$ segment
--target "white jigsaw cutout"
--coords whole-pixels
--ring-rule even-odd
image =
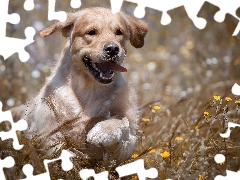
[[[151,168],[147,170],[144,167],[144,160],[142,159],[138,159],[140,160],[137,160],[128,164],[117,167],[116,169],[117,173],[118,171],[119,177],[129,176],[130,175],[137,174],[139,179],[140,180],[145,180],[147,178],[157,178],[158,174],[158,172],[156,168]]]
[[[236,126],[240,127],[240,125],[235,123],[229,122],[228,123],[228,128],[226,132],[224,133],[220,133],[220,136],[223,138],[228,138],[229,137],[231,132],[231,128],[238,127]]]
[[[71,0],[71,3],[70,4],[72,8],[80,8],[81,4],[81,0]]]
[[[8,22],[12,24],[18,24],[20,20],[20,19],[19,15],[14,13],[9,15],[8,12],[9,0],[1,0],[0,3],[0,18],[1,16],[0,25],[0,55],[1,55],[6,59],[16,52],[18,53],[19,57],[19,58],[22,62],[26,62],[30,57],[28,53],[26,52],[24,48],[28,45],[34,42],[33,37],[35,34],[35,29],[31,27],[26,27],[25,32],[26,39],[22,39],[6,37],[6,23]]]
[[[162,25],[166,25],[170,23],[172,18],[168,15],[168,11],[181,6],[184,6],[189,17],[197,28],[202,29],[206,26],[207,22],[204,18],[198,17],[197,16],[198,13],[205,1],[203,0],[196,1],[188,0],[177,0],[179,1],[173,0],[163,1],[147,0],[149,1],[143,0],[125,0],[133,3],[137,3],[138,5],[134,11],[134,15],[139,18],[140,18],[144,17],[145,13],[145,9],[146,7],[160,11],[163,13],[160,21]],[[217,6],[221,9],[214,17],[215,21],[222,22],[225,18],[226,13],[229,13],[238,19],[240,18],[235,15],[237,9],[240,5],[240,1],[233,0],[227,1],[212,0],[208,0],[208,2],[213,4]],[[122,4],[124,0],[110,0],[111,4],[112,10],[115,13],[120,11]],[[240,23],[238,23],[238,25],[235,30],[233,34],[233,36],[237,35],[240,30]]]
[[[106,171],[104,171],[100,173],[96,174],[94,170],[92,169],[82,169],[79,173],[80,177],[84,180],[86,180],[91,177],[95,178],[93,179],[96,180],[108,180],[108,172]]]
[[[240,86],[236,83],[233,85],[231,90],[234,95],[239,96],[240,96]]]
[[[239,179],[240,175],[240,171],[237,172],[226,170],[226,175],[227,176],[217,175],[214,180],[239,180],[240,178]]]
[[[25,28],[25,33],[26,39],[22,39],[12,38],[6,37],[6,23],[8,22],[12,24],[18,24],[20,20],[19,14],[8,14],[8,10],[9,0],[0,0],[0,43],[0,54],[6,59],[16,52],[19,54],[19,57],[22,62],[26,62],[29,58],[29,54],[24,50],[25,47],[33,42],[33,37],[35,34],[35,29],[31,27]],[[205,0],[194,1],[190,0],[179,0],[159,1],[157,2],[153,0],[144,1],[146,0],[126,0],[130,2],[137,3],[138,5],[134,13],[135,16],[141,18],[145,15],[145,6],[163,12],[161,19],[161,24],[165,25],[171,23],[171,17],[166,12],[180,6],[184,6],[189,17],[193,22],[197,28],[202,29],[206,26],[206,20],[196,16]],[[157,172],[155,168],[152,168],[148,170],[144,170],[144,164],[143,160],[139,161],[139,160],[134,162],[117,168],[121,177],[142,171],[138,173],[139,179],[144,179],[148,177],[154,178],[157,177]],[[240,1],[236,0],[223,1],[215,0],[209,0],[207,1],[219,7],[220,11],[215,14],[214,19],[219,22],[223,21],[226,13],[229,13],[238,19],[240,19],[235,14],[236,9],[240,6]],[[19,124],[12,122],[12,117],[9,119],[9,114],[3,114],[9,111],[1,112],[2,104],[0,104],[0,123],[3,116],[7,116],[7,119],[3,118],[3,120],[9,120],[12,125],[12,129],[9,134],[8,138],[13,138],[13,147],[17,149],[22,147],[18,142],[15,131],[20,129],[15,126]],[[55,12],[55,6],[56,0],[48,0],[49,4],[48,9],[48,19],[50,20],[57,19],[63,22],[66,18],[66,13],[62,11],[58,12]],[[111,0],[112,12],[118,12],[121,8],[123,0]],[[227,177],[222,177],[225,179],[229,178],[234,179],[240,179],[240,172],[237,173],[227,170]],[[26,0],[24,4],[25,10],[30,11],[34,9],[34,0]],[[79,8],[81,5],[81,0],[71,0],[71,8]],[[239,90],[239,85],[235,85],[232,90],[232,93],[236,95],[240,95]],[[9,166],[9,159],[0,160],[0,166],[4,164],[5,166]],[[233,35],[237,35],[240,29],[240,22],[234,31]],[[44,173],[47,175],[41,177],[41,179],[45,178],[50,180],[49,173]],[[66,162],[61,164],[63,165],[66,164],[66,167],[61,167],[66,170],[73,166],[68,166]],[[229,124],[229,128],[231,127],[240,126],[240,125],[232,123],[234,124]],[[7,132],[0,132],[0,137],[3,137]],[[36,176],[30,177],[30,174],[27,179],[35,179]],[[46,160],[45,163],[49,161],[54,161],[52,160]],[[92,174],[94,171],[87,171]],[[106,177],[106,173],[101,177]],[[0,174],[0,179],[2,179],[2,174]],[[30,166],[26,166],[27,170]],[[68,158],[63,157],[64,160]],[[147,172],[150,175],[146,175]],[[47,165],[45,164],[45,168]]]
[[[24,9],[28,11],[30,11],[34,9],[34,0],[26,0],[24,4]]]
[[[62,160],[62,168],[64,171],[68,171],[72,169],[73,167],[73,165],[71,161],[70,162],[70,157],[71,157],[75,156],[67,150],[62,150],[62,152],[59,158],[54,159],[50,160],[45,160],[43,161],[45,169],[48,172],[37,175],[33,175],[33,169],[32,165],[28,164],[24,165],[22,169],[24,173],[27,177],[26,180],[50,180],[50,176],[48,167],[48,163],[53,162],[57,160]]]
[[[0,158],[0,180],[4,180],[5,178],[5,176],[3,170],[4,166],[6,168],[10,168],[14,166],[15,162],[13,158],[10,156],[6,157],[6,158],[2,160]]]
[[[224,163],[225,161],[225,156],[221,154],[216,154],[214,157],[215,162],[219,164],[220,163]]]
[[[12,115],[10,110],[3,112],[2,109],[2,102],[0,102],[0,123],[4,121],[8,121],[10,122],[12,127],[10,131],[6,132],[0,132],[0,137],[3,141],[4,140],[12,138],[13,140],[13,146],[15,150],[18,150],[22,148],[23,146],[24,145],[20,145],[17,137],[16,132],[17,130],[22,131],[27,129],[27,123],[26,121],[22,119],[15,123],[13,121]]]
[[[55,8],[56,0],[48,0],[48,20],[50,21],[55,19],[60,21],[63,22],[67,19],[67,15],[66,12],[63,11],[55,12]]]
[[[220,133],[220,136],[223,138],[227,138],[229,137],[231,132],[231,128],[238,127],[236,126],[240,127],[240,125],[235,123],[229,122],[228,123],[228,128],[226,132],[224,133]],[[231,91],[232,93],[233,94],[237,96],[240,96],[240,87],[236,82],[232,87]]]

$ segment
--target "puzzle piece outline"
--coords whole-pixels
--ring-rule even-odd
[[[221,14],[220,15],[219,14],[216,16],[216,18],[219,18],[219,17]],[[165,15],[166,17],[165,18],[167,18],[167,16],[168,15],[167,12],[166,13]],[[139,7],[140,12],[142,7]],[[164,17],[163,17],[164,18]],[[215,17],[214,18],[215,18]],[[216,19],[215,20],[216,20]]]
[[[12,127],[10,131],[6,132],[0,132],[0,138],[3,140],[9,139],[13,139],[13,146],[15,150],[20,150],[23,146],[24,145],[20,145],[16,133],[17,129],[18,131],[22,131],[26,129],[27,129],[27,123],[26,121],[22,119],[15,123],[13,120],[11,113],[9,110],[4,112],[2,110],[2,102],[0,102],[0,123],[7,120],[8,121],[10,122]]]
[[[175,9],[183,5],[186,10],[188,16],[193,22],[195,26],[199,29],[203,29],[205,28],[207,23],[206,19],[197,16],[198,13],[202,7],[204,3],[204,2],[208,2],[217,6],[226,7],[228,7],[224,2],[215,0],[201,1],[196,1],[195,0],[194,5],[191,0],[184,0],[176,1],[172,0],[168,1],[166,6],[156,6],[156,3],[154,3],[154,0],[150,0],[146,1],[142,0],[120,0],[118,1],[110,0],[111,4],[112,10],[114,13],[119,12],[124,1],[128,1],[129,2],[138,4],[134,12],[134,15],[139,18],[143,18],[145,14],[145,8],[147,7],[162,12],[161,23],[163,25],[167,25],[171,22],[171,18],[168,13],[168,11]],[[229,9],[224,11],[220,9],[216,14],[214,17],[215,21],[219,22],[223,22],[227,13],[231,14],[233,16],[239,20],[240,20],[240,19],[236,14],[236,10],[240,7],[240,2],[238,2],[239,5],[237,6],[237,2],[231,4],[231,7],[236,9],[227,8]],[[239,22],[235,30],[232,35],[236,36],[240,30],[240,24]]]

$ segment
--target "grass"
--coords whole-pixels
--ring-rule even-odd
[[[228,122],[240,123],[240,115],[239,110],[240,106],[239,97],[236,97],[227,91],[226,95],[215,95],[206,102],[207,98],[202,97],[203,92],[195,92],[197,93],[182,98],[176,105],[169,108],[161,108],[161,101],[147,106],[143,112],[143,116],[139,124],[140,128],[138,132],[139,136],[139,141],[131,160],[127,161],[132,161],[139,158],[144,159],[146,167],[147,168],[155,167],[158,171],[159,174],[158,179],[196,179],[200,180],[207,179],[213,179],[217,174],[226,175],[226,169],[235,171],[239,170],[240,165],[239,158],[239,145],[235,136],[239,137],[238,132],[240,128],[235,128],[232,132],[229,138],[223,138],[218,134],[226,132]],[[223,154],[226,158],[226,162],[217,163],[213,160],[216,154]]]

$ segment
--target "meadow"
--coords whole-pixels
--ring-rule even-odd
[[[125,76],[138,93],[141,116],[139,120],[138,143],[131,158],[123,164],[139,159],[144,159],[146,168],[156,167],[158,171],[159,179],[196,179],[201,180],[212,179],[219,174],[226,175],[226,169],[238,172],[240,165],[240,128],[234,128],[229,138],[223,138],[218,134],[226,132],[228,122],[240,123],[240,97],[232,95],[231,90],[234,83],[240,84],[240,46],[240,35],[233,37],[232,33],[238,23],[235,18],[230,17],[222,23],[216,22],[213,17],[219,9],[207,3],[198,15],[207,19],[207,27],[202,30],[197,29],[187,15],[183,7],[169,11],[172,21],[167,27],[160,24],[160,18],[162,13],[151,9],[146,9],[146,15],[144,19],[148,24],[149,28],[144,47],[140,49],[134,49],[129,43],[127,58],[125,62],[128,71]],[[21,104],[34,95],[44,82],[44,78],[48,76],[51,68],[51,64],[55,63],[64,44],[64,38],[59,34],[43,39],[35,37],[35,42],[26,48],[29,52],[31,57],[27,63],[20,62],[15,54],[5,61],[0,57],[0,99],[3,103],[5,110]],[[8,25],[7,36],[24,38],[23,28],[27,25],[33,25],[37,31],[51,24],[47,19],[46,5],[39,0],[35,0],[38,5],[31,18],[27,18],[18,25]],[[108,1],[97,2],[92,1],[82,1],[82,7],[97,6],[110,7]],[[10,2],[11,11],[21,13],[23,17],[27,17],[26,13],[18,9],[22,3],[15,0]],[[121,10],[132,15],[136,4],[124,2]],[[71,11],[68,1],[57,2],[56,6],[57,10]],[[225,162],[217,163],[213,160],[216,154],[223,154],[226,158]],[[113,167],[111,175],[112,180],[117,177]],[[7,125],[0,124],[0,130],[5,130]],[[104,167],[96,167],[97,171],[103,171]],[[138,179],[134,175],[127,179]],[[51,44],[62,44],[56,47]]]

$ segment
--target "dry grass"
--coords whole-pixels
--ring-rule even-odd
[[[200,13],[204,17],[209,17],[207,27],[201,31],[195,28],[182,8],[170,12],[173,22],[167,26],[161,26],[159,22],[162,13],[147,8],[145,20],[149,23],[149,30],[144,47],[139,50],[129,46],[126,64],[129,70],[126,77],[139,93],[139,102],[142,112],[142,118],[139,122],[140,128],[138,132],[139,139],[132,158],[122,164],[143,158],[147,168],[155,167],[158,171],[160,179],[170,178],[175,179],[212,179],[218,174],[225,174],[227,169],[238,171],[240,164],[239,160],[240,154],[239,128],[233,129],[230,137],[225,139],[220,137],[219,133],[225,132],[228,122],[240,123],[239,98],[232,95],[230,89],[235,82],[240,83],[239,77],[240,67],[239,36],[232,38],[230,29],[234,25],[233,21],[226,21],[220,24],[212,20],[212,16],[216,12],[216,8],[209,6]],[[60,34],[44,39],[37,38],[34,44],[30,45],[27,49],[32,57],[28,63],[20,63],[15,55],[6,61],[0,60],[0,99],[4,105],[4,110],[8,109],[13,105],[18,105],[25,102],[29,98],[29,94],[33,94],[40,88],[44,78],[49,74],[50,66],[56,60],[63,46],[52,46],[52,44],[65,44]],[[88,167],[95,166],[99,172],[105,169],[96,162],[87,160],[81,157],[81,152],[76,152],[80,155],[74,159],[75,167],[71,172],[66,173],[62,171],[58,162],[49,165],[51,170],[51,179],[61,178],[76,179],[81,163]],[[11,142],[0,142],[0,156],[12,155],[21,164],[29,162],[29,156],[34,150],[28,146],[22,152],[22,156],[11,147]],[[20,37],[26,25],[32,22],[31,17],[19,26],[12,28],[8,31],[9,36]],[[41,22],[45,21],[44,26],[52,24],[46,20],[42,9],[34,11],[33,24],[37,25],[36,18]],[[214,160],[214,156],[219,153],[226,156],[226,163],[217,164]],[[122,10],[131,14],[136,5],[124,2]],[[69,10],[68,1],[58,1],[57,10]],[[14,179],[14,173],[22,174],[20,166],[8,172],[8,179]],[[11,9],[15,12],[22,5],[19,1],[12,2]],[[0,124],[0,132],[8,129],[9,124]],[[85,7],[94,5],[94,1],[83,2]],[[40,77],[33,76],[33,70],[40,73]],[[114,172],[110,175],[114,179],[118,175]],[[104,0],[103,4],[106,8],[108,2]],[[41,4],[43,8],[47,9],[45,4]],[[34,161],[40,165],[42,161]],[[37,168],[41,172],[41,166]],[[133,176],[128,178],[137,179]],[[35,1],[40,4],[40,0]]]

